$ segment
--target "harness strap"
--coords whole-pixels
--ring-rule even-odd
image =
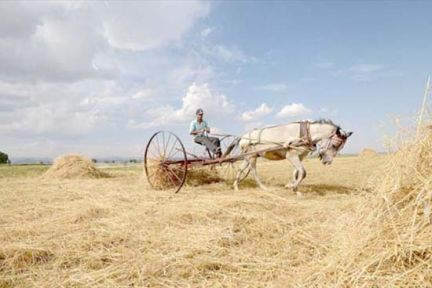
[[[300,127],[300,132],[299,138],[303,140],[305,143],[305,144],[309,145],[312,141],[310,133],[310,123],[307,121],[301,121],[300,123],[299,121]]]
[[[300,129],[299,130],[299,137],[301,144],[305,145],[309,149],[312,151],[316,149],[316,148],[312,140],[310,132],[310,122],[308,121],[299,121]]]

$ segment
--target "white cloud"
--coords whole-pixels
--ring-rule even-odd
[[[285,83],[272,83],[274,84],[270,84],[259,86],[258,89],[263,90],[279,93],[282,93],[287,91],[288,87]]]
[[[25,2],[0,2],[0,19],[7,18],[20,19],[20,21],[8,20],[6,26],[0,34],[0,77],[4,79],[37,81],[41,80],[52,81],[74,81],[85,78],[112,78],[116,72],[114,66],[108,63],[95,70],[93,62],[97,54],[106,51],[108,46],[103,36],[97,31],[98,21],[84,3],[73,5],[65,5],[71,2],[43,2],[39,3]]]
[[[178,42],[186,32],[190,30],[194,23],[208,14],[210,4],[200,1],[174,2],[153,1],[91,2],[58,2],[54,1],[38,2],[12,2],[1,1],[0,6],[0,72],[0,79],[27,81],[59,81],[68,82],[91,78],[113,78],[118,76],[119,70],[115,55],[115,49],[140,51],[157,48],[173,42]]]
[[[181,120],[185,120],[195,116],[196,108],[202,108],[207,115],[212,116],[219,116],[231,111],[232,107],[225,95],[216,93],[211,91],[208,84],[197,85],[195,83],[189,86],[186,96],[182,100],[182,106],[180,110],[176,110],[176,117]]]
[[[112,2],[58,1],[23,2],[19,1],[0,1],[0,134],[9,142],[4,148],[19,155],[48,154],[53,153],[48,147],[29,145],[33,143],[55,142],[57,148],[82,141],[81,148],[96,146],[95,141],[114,135],[128,125],[128,119],[139,119],[154,101],[164,104],[179,87],[196,80],[209,80],[212,76],[211,68],[199,61],[194,61],[195,56],[185,57],[184,47],[171,53],[162,48],[170,44],[179,44],[198,21],[207,15],[211,4],[199,1],[190,1],[186,3],[151,1]],[[177,74],[177,79],[170,73],[178,67],[189,67],[187,72]],[[30,147],[21,151],[18,147]]]
[[[190,85],[186,94],[182,99],[182,106],[177,109],[170,105],[161,106],[149,109],[145,112],[146,118],[144,121],[140,122],[134,119],[130,119],[128,127],[131,128],[138,128],[145,129],[158,126],[162,126],[170,124],[176,124],[188,122],[195,117],[195,113],[198,108],[202,108],[206,116],[213,117],[220,117],[232,112],[232,104],[230,103],[225,95],[212,92],[207,84],[199,85],[194,83]]]
[[[45,137],[49,136],[58,139],[85,135],[91,132],[93,128],[104,125],[108,118],[112,118],[129,104],[127,94],[119,88],[114,81],[92,79],[69,84],[65,83],[10,83],[0,81],[0,103],[7,105],[7,109],[0,109],[0,123],[5,123],[0,126],[0,132],[4,135],[18,135],[21,139],[38,136]]]
[[[6,134],[23,134],[27,136],[43,135],[52,137],[53,138],[66,138],[79,136],[87,134],[96,124],[100,119],[100,115],[95,111],[72,111],[66,102],[61,102],[63,103],[41,105],[37,107],[29,107],[19,110],[16,118],[7,124],[0,125],[0,131]]]
[[[135,51],[152,49],[166,44],[173,41],[179,41],[184,34],[188,31],[197,20],[204,17],[208,14],[210,6],[208,2],[194,1],[179,2],[173,1],[168,2],[162,1],[127,1],[114,2],[98,2],[92,3],[103,18],[103,25],[104,31],[109,43],[115,48],[132,50]]]
[[[264,103],[254,110],[247,111],[243,113],[242,113],[241,117],[242,121],[250,121],[255,120],[269,114],[274,110],[268,106],[266,105],[268,104]]]
[[[357,73],[370,73],[379,71],[383,69],[383,67],[382,65],[372,64],[360,64],[358,65],[350,66],[349,71]]]
[[[292,103],[294,104],[287,105],[282,108],[276,115],[276,118],[282,118],[295,117],[307,115],[311,113],[312,111],[308,108],[306,108],[303,104],[299,103]]]

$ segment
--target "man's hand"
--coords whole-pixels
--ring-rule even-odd
[[[205,129],[196,130],[191,132],[190,134],[193,135],[204,134],[205,132],[210,133],[210,129],[208,128],[203,128]]]
[[[207,129],[203,129],[199,130],[196,130],[191,132],[192,136],[193,135],[203,134],[206,130]]]

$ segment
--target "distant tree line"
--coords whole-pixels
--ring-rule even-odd
[[[9,164],[10,162],[9,163],[9,158],[7,154],[0,151],[0,164]]]

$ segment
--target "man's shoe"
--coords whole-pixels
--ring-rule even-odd
[[[221,158],[222,157],[222,153],[219,149],[216,154],[217,158]]]

